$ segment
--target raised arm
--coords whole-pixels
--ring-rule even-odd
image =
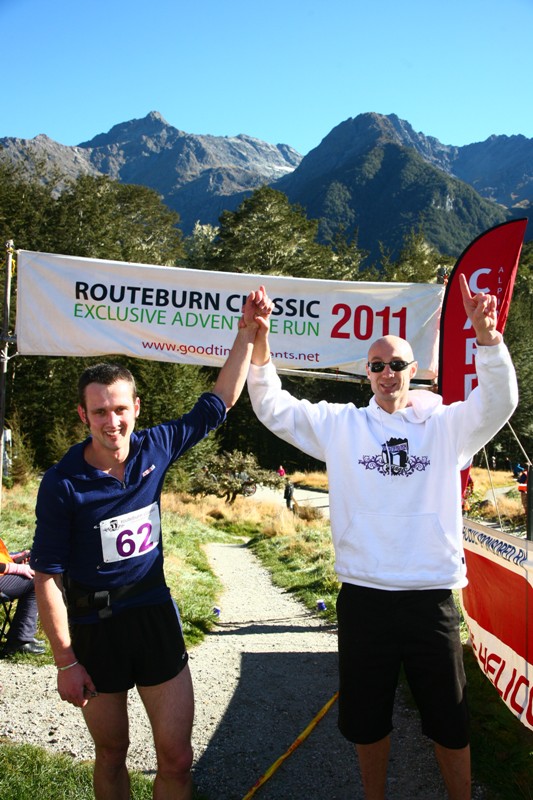
[[[264,366],[270,359],[270,351],[269,340],[270,316],[273,308],[273,304],[268,297],[265,291],[264,298],[264,307],[261,314],[257,319],[258,326],[253,348],[251,363],[258,366]],[[264,292],[264,287],[260,287],[262,288]]]
[[[459,274],[460,286],[464,307],[468,317],[471,322],[476,334],[477,344],[484,346],[491,346],[499,344],[503,339],[501,333],[496,329],[497,319],[497,301],[496,296],[482,293],[472,296],[468,283],[464,274]]]
[[[213,390],[224,402],[228,410],[235,404],[241,393],[245,383],[258,330],[263,328],[272,308],[272,304],[263,286],[257,290],[249,293],[243,308],[243,314],[239,323],[239,328],[234,343],[225,363],[220,371]]]

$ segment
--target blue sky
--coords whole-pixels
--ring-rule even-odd
[[[63,144],[75,145],[110,129],[113,125],[157,111],[173,126],[189,133],[231,136],[243,133],[274,143],[287,143],[303,154],[314,148],[340,122],[364,112],[395,113],[418,130],[447,144],[461,145],[484,140],[492,134],[521,134],[533,139],[531,35],[533,31],[533,0],[284,0],[141,0],[92,0],[84,4],[66,0],[0,0],[0,29],[2,41],[2,100],[0,136],[31,138],[42,132]]]

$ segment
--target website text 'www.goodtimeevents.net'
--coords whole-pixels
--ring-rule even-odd
[[[163,352],[174,352],[181,355],[214,356],[218,356],[227,357],[231,348],[215,344],[202,345],[184,344],[185,343],[178,344],[170,342],[142,341],[142,345],[143,349]],[[296,352],[283,350],[270,353],[275,358],[303,363],[319,363],[320,357],[319,352]]]

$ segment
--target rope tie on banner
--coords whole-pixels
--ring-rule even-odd
[[[304,730],[295,740],[284,754],[275,761],[258,780],[244,797],[243,800],[250,800],[262,785],[266,783],[279,767],[296,749],[309,735],[319,722],[325,715],[337,699],[339,694],[337,691],[318,713]]]

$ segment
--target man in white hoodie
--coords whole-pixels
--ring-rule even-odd
[[[342,734],[356,745],[366,800],[384,800],[393,706],[399,672],[402,665],[420,711],[424,733],[431,738],[450,799],[467,800],[471,797],[470,756],[464,668],[459,633],[459,617],[451,591],[467,585],[462,536],[460,469],[503,426],[516,408],[518,396],[515,372],[502,336],[497,330],[496,297],[483,294],[471,295],[465,276],[460,276],[464,307],[476,333],[478,385],[465,401],[445,406],[440,396],[426,390],[409,390],[418,366],[408,341],[391,335],[378,339],[369,348],[367,370],[373,396],[367,407],[297,400],[284,390],[269,357],[268,315],[260,319],[247,386],[255,413],[268,429],[306,453],[327,463],[331,527],[336,559],[335,568],[341,587],[337,603],[339,647],[339,726]]]

